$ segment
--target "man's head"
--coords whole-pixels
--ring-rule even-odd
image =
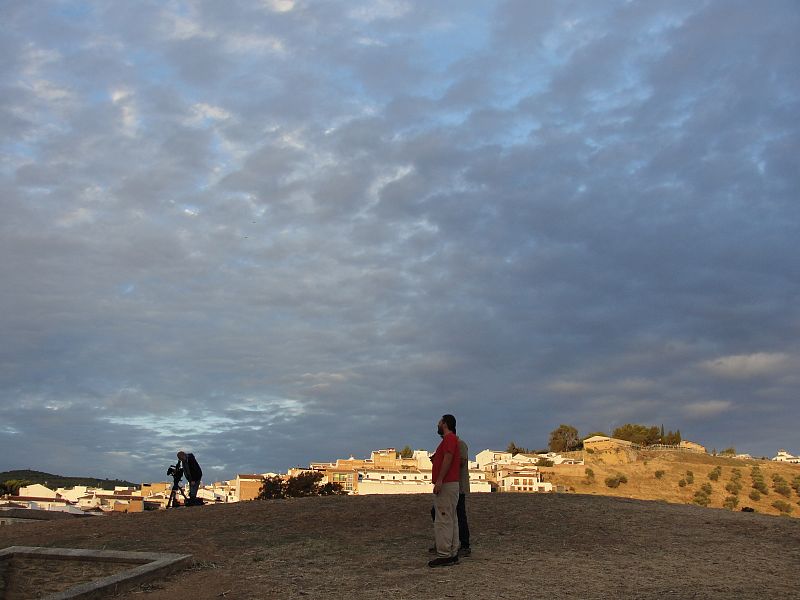
[[[456,420],[454,416],[450,414],[444,414],[437,425],[437,431],[439,435],[443,436],[450,432],[455,432],[456,426]]]
[[[186,453],[182,450],[177,452],[177,458],[182,461],[185,461],[186,459]]]

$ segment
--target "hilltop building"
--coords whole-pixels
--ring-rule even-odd
[[[780,449],[775,457],[770,460],[777,462],[783,462],[795,464],[800,464],[800,457],[793,455],[789,453],[784,449]]]

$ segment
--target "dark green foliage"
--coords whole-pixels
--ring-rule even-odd
[[[12,479],[0,483],[0,496],[7,495],[18,495],[19,488],[33,484],[33,482],[25,480],[16,480]]]
[[[705,494],[701,491],[697,491],[694,496],[693,501],[694,503],[704,507],[708,506],[710,502],[709,496]]]
[[[661,427],[636,424],[625,424],[615,429],[612,433],[612,437],[629,441],[644,446],[656,444],[678,445],[681,441],[681,435],[679,429],[675,432],[670,431],[665,433],[663,425]]]
[[[723,503],[723,507],[731,510],[735,510],[738,505],[739,500],[737,496],[733,495],[732,496],[728,496],[724,499]]]
[[[574,427],[566,424],[562,424],[550,433],[548,448],[553,452],[558,452],[573,451],[582,448],[582,442],[578,435],[578,430]]]
[[[722,472],[722,468],[720,466],[716,466],[708,475],[708,478],[713,481],[717,481],[719,478]]]
[[[685,475],[686,483],[690,485],[694,483],[694,479],[693,472],[691,471],[687,471]]]
[[[789,503],[782,500],[777,500],[772,503],[772,507],[776,508],[778,510],[782,513],[788,514],[793,511],[793,507]]]
[[[276,475],[277,476],[268,477],[264,479],[258,498],[261,499],[281,499],[285,497],[284,483],[281,477]]]
[[[587,483],[593,482],[595,479],[595,475],[592,469],[590,468],[585,468],[585,472]]]
[[[619,487],[619,485],[623,483],[627,483],[627,477],[623,474],[619,473],[614,476],[606,478],[605,481],[606,486],[610,488],[615,488]]]
[[[554,466],[554,462],[552,460],[542,457],[541,457],[537,459],[536,466],[541,467],[550,467]]]
[[[785,481],[780,481],[782,482],[777,482],[773,485],[773,489],[779,494],[787,498],[791,497],[791,489]]]
[[[340,483],[330,482],[323,484],[319,489],[319,496],[340,495],[346,495],[347,492],[345,491]]]
[[[285,493],[286,497],[304,497],[319,495],[319,482],[323,477],[323,473],[316,471],[306,471],[289,478],[285,483]]]
[[[753,489],[749,494],[749,498],[754,501],[758,501],[761,499],[761,495],[759,491],[755,489]]]
[[[659,470],[655,471],[654,475],[656,479],[660,479],[664,476],[665,472],[664,470]]]
[[[768,489],[762,473],[758,466],[753,466],[751,470],[752,487],[757,490],[764,495],[768,495]]]
[[[734,447],[730,447],[725,449],[720,452],[720,455],[729,456],[734,456],[736,455],[736,451]]]
[[[742,488],[741,484],[734,480],[732,480],[725,485],[725,490],[729,492],[730,494],[734,495],[738,495]]]
[[[265,478],[258,499],[279,499],[293,497],[300,497],[338,495],[346,493],[340,484],[330,482],[320,486],[319,482],[324,477],[320,471],[306,471],[284,480],[279,476]]]
[[[517,446],[514,441],[511,441],[507,447],[505,451],[513,455],[520,454],[526,454],[531,453],[529,449]]]
[[[700,486],[700,491],[706,494],[706,495],[710,495],[711,494],[713,489],[712,488],[711,484],[707,483],[705,483]]]
[[[681,487],[685,487],[687,484],[686,480],[684,479],[682,479],[678,481],[678,486]]]
[[[398,454],[399,454],[399,458],[412,458],[413,456],[413,450],[410,446],[406,445]]]
[[[800,494],[800,475],[794,477],[790,485],[795,491],[799,496]]]

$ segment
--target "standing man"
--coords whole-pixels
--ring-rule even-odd
[[[436,512],[434,523],[434,532],[436,544],[437,557],[428,563],[429,567],[447,566],[458,563],[459,534],[456,512],[460,489],[460,455],[458,439],[454,431],[456,427],[456,420],[453,415],[447,414],[442,416],[437,425],[437,430],[442,439],[432,459],[432,474],[434,485],[434,508]]]
[[[186,479],[189,485],[189,501],[195,502],[202,476],[202,471],[193,454],[188,452],[188,454],[181,450],[177,454],[177,458],[181,461]]]
[[[470,545],[470,536],[465,504],[466,502],[466,494],[470,492],[469,473],[468,446],[464,440],[458,437],[460,459],[459,496],[456,510],[460,545],[458,552],[458,556],[470,556],[471,552]]]

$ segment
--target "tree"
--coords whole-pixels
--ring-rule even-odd
[[[554,430],[550,433],[549,444],[549,449],[553,452],[562,452],[575,450],[580,448],[582,443],[578,435],[578,430],[574,427],[562,423],[558,428]]]
[[[639,424],[626,424],[615,429],[611,436],[618,439],[626,440],[636,444],[644,446],[659,443],[660,439],[660,432],[659,428],[655,426],[649,427]]]
[[[323,473],[316,471],[306,471],[289,478],[285,485],[285,493],[286,497],[305,497],[319,495],[319,482],[323,477]]]
[[[4,482],[0,483],[0,496],[8,494],[9,495],[17,495],[19,491],[20,487],[24,487],[34,484],[30,481],[26,480],[12,479],[14,480],[7,480]]]
[[[413,458],[414,451],[413,450],[410,446],[407,445],[400,451],[399,456],[401,458]]]
[[[261,499],[280,499],[285,498],[285,485],[281,477],[276,475],[277,476],[268,477],[264,479],[258,498]]]
[[[511,441],[507,447],[505,451],[514,455],[522,453],[522,454],[526,454],[530,452],[528,449],[521,447],[516,446],[515,442]]]

